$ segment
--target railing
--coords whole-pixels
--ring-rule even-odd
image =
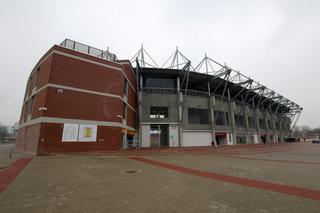
[[[150,88],[144,87],[146,88],[142,88],[142,92],[144,93],[153,94],[177,94],[177,89],[171,88]]]
[[[184,94],[192,96],[196,96],[207,97],[210,95],[208,94],[210,93],[201,91],[193,90],[187,90],[181,89],[180,91]]]
[[[103,50],[92,47],[88,45],[83,44],[69,39],[65,39],[60,45],[60,46],[76,51],[83,53],[89,54],[89,55],[97,57],[108,60],[114,61],[118,60],[115,54],[111,53],[107,50],[108,51],[103,51]]]

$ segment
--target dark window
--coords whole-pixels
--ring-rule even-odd
[[[128,81],[125,77],[124,82],[124,92],[125,96],[128,96]]]
[[[175,79],[171,78],[147,78],[149,77],[145,78],[145,87],[150,88],[175,88]]]
[[[255,125],[254,118],[252,117],[248,117],[248,124],[249,128],[254,128],[255,127],[254,123]]]
[[[205,109],[199,109],[189,108],[188,111],[188,118],[189,124],[209,124],[209,110]]]
[[[150,110],[150,118],[168,118],[168,107],[151,107]]]
[[[34,73],[33,76],[32,88],[34,88],[37,84],[38,75],[40,70],[40,66],[39,66]]]
[[[276,122],[276,129],[279,130],[280,130],[280,126],[279,122]]]
[[[123,114],[122,118],[125,119],[126,119],[126,116],[127,112],[126,114],[127,110],[127,106],[126,103],[123,103]]]
[[[214,111],[214,116],[216,123],[216,125],[224,125],[224,112],[222,111]]]
[[[35,96],[32,96],[30,100],[29,98],[28,105],[29,103],[28,110],[28,114],[30,115],[32,113],[34,102]]]
[[[226,124],[227,125],[231,124],[230,123],[229,118],[229,113],[227,112],[225,112]]]
[[[243,115],[235,114],[234,117],[235,121],[235,125],[238,127],[245,127],[244,116]]]
[[[266,127],[265,120],[263,119],[259,119],[259,127],[262,129],[266,129]]]
[[[270,120],[267,121],[268,125],[268,129],[272,129],[272,124]]]

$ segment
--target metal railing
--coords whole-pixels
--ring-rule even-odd
[[[175,88],[164,88],[148,87],[144,87],[143,89],[142,87],[142,92],[150,94],[177,94],[178,92],[179,91]],[[181,89],[180,91],[184,94],[192,96],[196,96],[207,97],[209,96],[208,92],[199,91],[193,90],[187,90]]]
[[[187,90],[181,89],[180,91],[184,94],[192,96],[196,96],[207,97],[210,95],[208,94],[210,93],[201,91],[193,90]]]
[[[154,94],[177,94],[177,89],[173,88],[158,88],[144,87],[143,89],[142,87],[142,91],[143,93]]]
[[[111,53],[107,50],[108,51],[104,51],[100,49],[74,41],[69,39],[65,39],[60,45],[60,46],[76,51],[87,54],[93,56],[108,60],[114,61],[118,60],[116,55],[112,53]]]

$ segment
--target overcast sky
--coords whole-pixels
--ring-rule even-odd
[[[52,45],[60,43],[66,37],[104,50],[108,45],[111,51],[117,54],[119,59],[131,59],[143,43],[146,49],[159,64],[163,64],[177,46],[195,65],[200,61],[206,52],[209,57],[226,64],[272,89],[300,105],[304,108],[298,124],[314,127],[320,127],[320,101],[319,96],[320,78],[320,1],[302,0],[298,1],[290,0],[225,1],[178,0],[140,1],[136,0],[128,1],[115,0],[85,1],[4,0],[0,1],[0,55],[0,123],[10,125],[19,120],[21,108],[27,80],[29,73],[40,58]]]

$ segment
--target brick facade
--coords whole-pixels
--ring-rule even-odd
[[[26,89],[25,99],[22,108],[16,148],[17,150],[35,154],[41,154],[55,152],[72,152],[117,150],[121,149],[122,143],[122,135],[126,130],[135,131],[136,127],[136,80],[135,73],[129,61],[120,61],[114,62],[71,50],[55,45],[42,57],[30,75]],[[64,123],[85,124],[97,125],[97,134],[96,141],[84,142],[62,142],[62,138]],[[128,95],[125,97],[125,79],[127,79],[128,85]],[[127,113],[125,118],[124,112],[126,108]]]

